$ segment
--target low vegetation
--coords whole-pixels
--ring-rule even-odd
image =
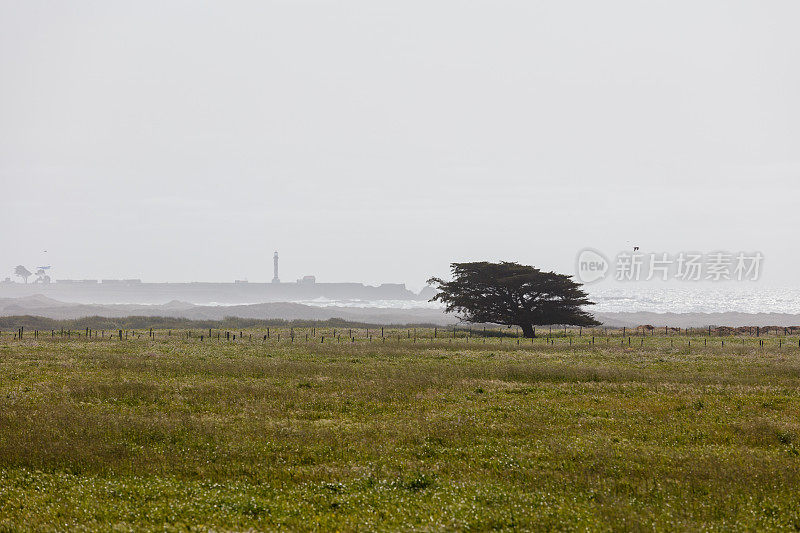
[[[291,330],[256,328],[236,332],[167,330],[130,332],[127,339],[48,332],[16,339],[10,331],[0,335],[0,531],[51,530],[301,530],[584,529],[603,530],[800,529],[800,353],[797,337],[596,337],[570,331],[539,339],[457,335],[426,329],[381,331],[320,329]]]

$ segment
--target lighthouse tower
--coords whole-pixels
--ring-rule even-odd
[[[272,281],[272,283],[280,283],[279,277],[278,274],[278,263],[279,259],[277,250],[276,252],[275,250],[273,259],[274,265],[274,275]]]

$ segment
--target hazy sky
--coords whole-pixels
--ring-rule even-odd
[[[613,254],[635,242],[646,251],[762,250],[767,283],[797,286],[800,165],[800,1],[486,1],[396,2],[358,1],[149,2],[0,0],[0,276],[10,275],[13,265],[51,263],[54,278],[136,277],[149,281],[271,279],[273,250],[280,250],[284,282],[312,273],[321,281],[405,282],[418,288],[429,275],[444,275],[451,260],[506,259],[572,272],[577,251],[588,245]]]

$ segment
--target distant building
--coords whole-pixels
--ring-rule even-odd
[[[277,250],[276,252],[275,250],[273,258],[274,268],[274,277],[273,275],[272,283],[280,283],[280,281],[278,273],[278,263],[279,259]]]
[[[298,285],[299,284],[315,284],[316,282],[315,276],[311,275],[307,275],[297,280]]]

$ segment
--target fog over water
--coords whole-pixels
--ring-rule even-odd
[[[767,287],[669,287],[617,287],[591,288],[587,291],[596,303],[591,310],[598,312],[641,312],[702,313],[725,312],[760,313],[800,313],[800,289],[773,288]]]
[[[588,293],[596,305],[591,307],[591,311],[604,313],[615,312],[701,313],[739,312],[744,313],[783,313],[800,314],[800,289],[757,287],[742,288],[738,287],[650,287],[613,286],[609,287],[588,287]],[[334,300],[319,298],[318,299],[298,301],[306,305],[322,307],[352,307],[356,308],[373,307],[391,309],[438,309],[443,307],[440,303],[434,302],[399,300]]]

